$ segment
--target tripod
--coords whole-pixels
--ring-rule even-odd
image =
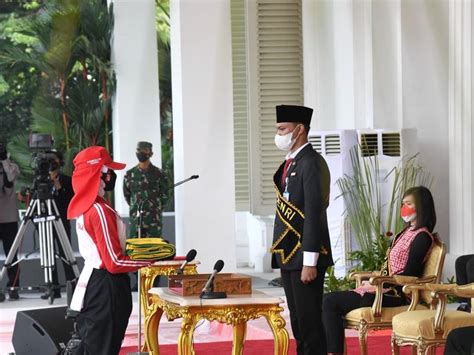
[[[49,294],[48,301],[50,305],[54,302],[54,287],[52,283],[52,272],[55,266],[55,260],[53,230],[55,228],[60,244],[65,254],[65,260],[72,268],[76,277],[79,277],[79,270],[74,255],[55,202],[50,196],[42,196],[42,193],[38,198],[38,192],[35,192],[34,196],[29,205],[16,235],[11,249],[6,258],[0,274],[0,282],[6,274],[7,269],[29,257],[33,252],[26,255],[12,264],[15,255],[25,235],[26,230],[30,222],[36,226],[38,231],[39,239],[40,263],[44,273],[44,279]]]

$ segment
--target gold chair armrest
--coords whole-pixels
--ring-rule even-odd
[[[429,276],[422,278],[417,278],[414,283],[408,283],[403,286],[403,292],[408,295],[412,294],[411,295],[411,301],[409,306],[408,311],[414,311],[419,302],[420,296],[420,291],[430,291],[429,286],[434,285],[440,285],[431,283],[436,281],[436,276],[432,275],[433,276]],[[431,308],[434,307],[432,303]]]
[[[370,284],[375,286],[376,289],[374,302],[372,306],[372,312],[374,317],[380,317],[381,315],[383,295],[383,287],[385,283],[399,284],[393,276],[372,276],[369,280]]]
[[[435,334],[441,334],[443,327],[443,323],[447,302],[447,295],[451,293],[452,291],[448,289],[444,290],[432,291],[431,296],[437,300],[436,310],[434,320],[434,330]]]
[[[455,295],[459,297],[466,298],[474,298],[474,283],[469,284],[456,287],[452,290],[454,294]]]
[[[436,276],[430,276],[422,278],[413,277],[411,276],[395,275],[393,276],[374,276],[369,279],[369,283],[376,286],[376,296],[372,308],[373,313],[374,317],[381,315],[383,292],[383,288],[384,284],[388,283],[401,286],[412,285],[424,285],[425,283],[432,282],[436,280]],[[410,311],[415,309],[419,301],[419,292],[413,292],[411,302],[408,310]]]
[[[349,274],[349,279],[355,280],[356,282],[356,287],[360,287],[362,283],[362,281],[371,279],[370,278],[370,277],[380,275],[380,271],[354,271]]]
[[[412,294],[412,304],[410,304],[409,310],[415,309],[412,305],[415,297],[418,298],[419,292],[422,291],[431,291],[431,296],[436,302],[436,310],[434,320],[434,330],[436,335],[443,332],[443,322],[447,304],[447,296],[452,295],[460,297],[470,298],[474,297],[474,283],[466,285],[460,286],[456,284],[439,284],[430,283],[426,284],[411,284],[403,287],[403,292]]]
[[[434,321],[434,330],[436,335],[443,332],[443,326],[444,316],[446,308],[447,303],[448,295],[452,295],[460,297],[470,298],[474,297],[474,283],[460,286],[456,284],[444,284],[438,285],[434,284],[426,285],[432,290],[431,295],[433,298],[437,299],[438,303],[436,309]]]

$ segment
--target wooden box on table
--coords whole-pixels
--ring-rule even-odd
[[[214,279],[214,292],[224,292],[228,295],[251,294],[252,292],[251,277],[239,274],[231,273],[224,273],[220,274],[217,274]],[[175,293],[182,296],[195,296],[200,294],[211,274],[198,274],[194,275],[169,275],[169,289]]]

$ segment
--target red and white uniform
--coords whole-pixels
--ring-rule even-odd
[[[83,214],[77,217],[76,224],[76,228],[80,252],[84,259],[84,267],[81,273],[71,304],[71,309],[78,311],[82,309],[83,301],[89,279],[94,269],[104,269],[113,274],[132,272],[136,271],[140,268],[152,264],[148,261],[133,261],[126,254],[125,249],[126,233],[125,226],[117,212],[112,208],[108,204],[103,198],[97,196],[96,200],[92,206]]]
[[[140,268],[151,264],[147,261],[133,261],[126,255],[125,248],[126,235],[125,230],[125,226],[121,219],[114,209],[110,207],[103,198],[97,197],[96,201],[91,208],[82,215],[77,218],[76,225],[80,253],[84,257],[85,263],[94,268],[99,269],[105,269],[111,273],[123,273],[136,271]]]

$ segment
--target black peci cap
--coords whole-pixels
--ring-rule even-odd
[[[292,105],[277,105],[276,108],[277,123],[290,122],[301,123],[309,126],[312,118],[313,109],[304,106]]]

